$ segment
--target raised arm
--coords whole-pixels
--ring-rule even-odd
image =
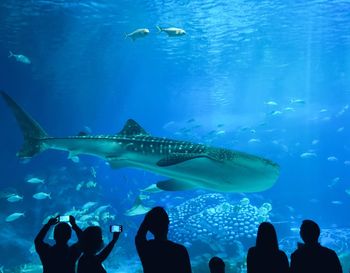
[[[51,226],[56,224],[58,222],[58,218],[56,217],[49,219],[49,220],[41,229],[37,235],[34,241],[37,252],[45,243],[44,242],[45,237]]]
[[[71,225],[73,230],[74,230],[77,236],[79,242],[81,242],[82,236],[83,231],[80,228],[76,223],[76,221],[74,217],[73,216],[69,216],[69,221]]]
[[[108,257],[112,250],[119,237],[120,233],[118,232],[114,232],[113,234],[113,238],[109,244],[97,255],[97,259],[101,262],[102,262]]]
[[[147,233],[149,229],[148,226],[147,218],[145,216],[145,218],[141,224],[138,230],[137,234],[135,238],[135,243],[137,248],[138,246],[138,245],[143,243],[146,242],[147,242]]]

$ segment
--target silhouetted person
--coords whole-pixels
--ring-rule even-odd
[[[276,232],[274,226],[270,223],[264,222],[259,225],[256,241],[256,246],[252,247],[248,250],[247,261],[247,273],[284,273],[289,271],[289,266],[288,259],[285,253],[279,249],[278,244]]]
[[[136,235],[135,240],[136,248],[142,264],[144,273],[191,273],[191,266],[188,252],[184,246],[170,241],[167,237],[169,225],[169,219],[165,210],[160,207],[155,207],[147,213]],[[146,237],[149,230],[154,235],[154,239],[148,241]]]
[[[298,243],[298,247],[296,251],[292,253],[291,258],[291,272],[294,273],[342,273],[342,268],[340,262],[336,253],[332,250],[328,248],[324,247],[319,244],[318,239],[320,235],[320,229],[318,225],[314,221],[310,220],[304,220],[300,228],[300,235],[305,244]]]
[[[58,222],[60,217],[51,218],[48,223],[44,225],[36,237],[34,242],[35,244],[35,248],[39,256],[43,266],[43,273],[60,273],[64,272],[69,273],[75,273],[75,268],[76,262],[81,254],[79,243],[82,233],[81,229],[78,227],[73,216],[69,216],[69,221],[78,238],[78,242],[68,247],[68,242],[71,237],[72,230],[68,223],[64,222]],[[54,231],[54,238],[57,243],[52,246],[44,242],[44,239],[51,226],[56,225]]]
[[[225,273],[225,265],[224,261],[220,258],[215,256],[216,257],[211,258],[209,262],[209,265],[210,273]]]
[[[107,273],[102,264],[102,263],[109,255],[118,239],[120,234],[119,232],[113,232],[113,238],[105,248],[100,252],[103,246],[102,231],[99,226],[90,226],[85,229],[82,236],[81,247],[82,245],[83,254],[80,258],[78,264],[78,268],[77,273]]]

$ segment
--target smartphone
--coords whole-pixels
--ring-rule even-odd
[[[59,222],[69,222],[70,218],[69,216],[59,216]]]
[[[122,232],[122,225],[111,225],[110,228],[110,232],[115,233],[113,232],[120,233]]]

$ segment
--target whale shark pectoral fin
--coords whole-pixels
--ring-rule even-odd
[[[111,157],[107,157],[107,161],[112,169],[118,169],[130,166],[126,161],[127,160],[120,159],[122,158]]]
[[[158,188],[156,184],[151,184],[151,185],[145,188],[146,189],[141,189],[141,192],[153,193],[157,193],[162,191],[162,189]]]
[[[198,187],[194,185],[187,182],[175,180],[176,179],[169,179],[171,180],[167,180],[161,181],[156,184],[159,189],[167,191],[177,191],[188,190],[197,188]]]
[[[173,165],[174,165],[190,160],[198,158],[207,158],[211,159],[215,161],[222,161],[210,155],[206,154],[195,154],[191,153],[187,154],[183,153],[174,153],[162,159],[160,159],[157,163],[157,165],[161,167],[167,167]]]

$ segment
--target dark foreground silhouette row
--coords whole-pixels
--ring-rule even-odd
[[[72,227],[67,223],[58,221],[58,217],[50,219],[43,227],[35,238],[35,247],[43,266],[43,273],[75,273],[78,260],[77,273],[107,273],[102,264],[110,254],[119,237],[120,232],[113,232],[113,239],[103,249],[102,230],[97,226],[91,226],[82,231],[77,225],[73,216],[69,216],[69,222]],[[334,251],[320,245],[318,241],[320,234],[320,228],[314,221],[304,220],[300,228],[300,235],[304,243],[299,243],[297,249],[291,254],[291,264],[289,265],[288,259],[285,253],[279,249],[275,227],[270,223],[264,222],[259,225],[256,241],[256,245],[248,250],[247,261],[247,273],[343,273],[339,259]],[[135,245],[142,264],[144,273],[192,273],[191,264],[187,249],[182,245],[168,240],[169,218],[165,210],[160,207],[155,207],[147,213],[135,237]],[[209,262],[210,273],[225,273],[225,262],[220,257],[213,257]],[[46,235],[52,225],[55,225],[54,236],[56,243],[52,246],[43,241]],[[79,241],[69,247],[68,242],[71,237],[72,229],[76,234]],[[153,233],[154,239],[147,240],[147,232]]]

